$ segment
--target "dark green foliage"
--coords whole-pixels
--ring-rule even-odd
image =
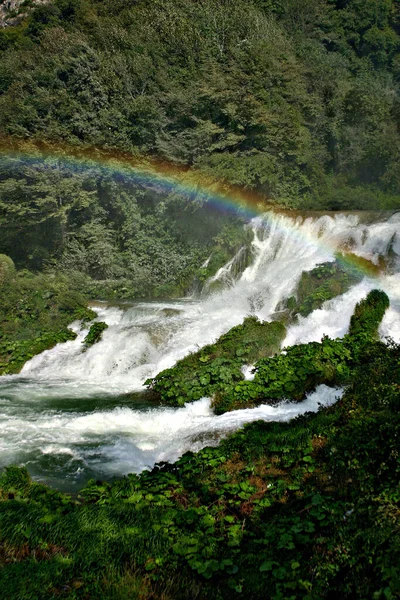
[[[352,0],[348,2],[283,0],[215,0],[205,1],[179,0],[127,2],[108,0],[59,0],[31,11],[27,21],[0,31],[0,129],[8,136],[152,154],[185,166],[190,166],[234,184],[257,190],[283,206],[309,208],[396,208],[399,204],[399,100],[397,83],[400,71],[399,52],[400,42],[397,0]]]
[[[90,327],[89,331],[87,335],[82,343],[87,347],[89,347],[101,340],[103,331],[107,329],[108,325],[103,322],[94,322]]]
[[[6,285],[15,275],[15,267],[14,263],[10,257],[4,254],[0,254],[0,287]]]
[[[171,193],[139,181],[132,175],[113,174],[90,161],[83,162],[78,166],[61,158],[51,160],[39,154],[30,160],[9,158],[0,159],[0,251],[10,255],[18,267],[41,270],[45,267],[69,274],[78,285],[78,289],[98,298],[125,297],[173,296],[182,295],[190,288],[199,268],[208,256],[213,255],[206,272],[209,277],[242,246],[248,244],[251,233],[242,228],[243,222],[239,209],[235,215],[226,215],[208,207],[204,199]]]
[[[271,358],[262,359],[255,364],[255,378],[251,381],[242,381],[215,394],[213,404],[215,411],[219,414],[231,410],[252,406],[263,403],[273,403],[288,398],[297,401],[303,400],[307,393],[315,389],[317,385],[323,383],[333,386],[342,385],[348,381],[351,372],[352,354],[349,348],[339,340],[333,340],[326,338],[320,343],[315,342],[286,348],[284,352]]]
[[[172,368],[161,372],[154,378],[146,381],[146,385],[158,394],[164,403],[174,406],[199,399],[204,396],[213,396],[213,406],[217,415],[231,410],[255,406],[264,403],[275,403],[284,399],[300,401],[320,384],[342,386],[348,383],[354,374],[354,370],[361,362],[370,360],[368,345],[378,337],[378,328],[389,303],[387,295],[380,290],[372,290],[366,298],[357,305],[351,321],[349,334],[342,339],[332,340],[325,336],[320,343],[316,342],[288,347],[282,353],[271,356],[278,350],[286,330],[281,323],[259,323],[255,317],[247,318],[242,325],[232,329],[215,343],[181,360]],[[255,362],[254,379],[250,381],[242,379],[241,366]]]
[[[0,335],[0,374],[14,374],[19,372],[25,363],[36,355],[55,346],[56,344],[76,339],[76,334],[65,327],[63,330],[40,333],[40,335],[29,340],[15,340],[6,335]],[[24,331],[23,326],[20,331]]]
[[[390,301],[386,294],[379,290],[372,290],[365,299],[358,304],[351,319],[349,334],[342,339],[332,340],[325,336],[320,343],[314,342],[286,348],[282,353],[272,357],[259,360],[254,367],[255,375],[253,381],[242,381],[217,391],[212,402],[216,412],[221,413],[226,411],[269,402],[274,402],[289,398],[299,402],[318,385],[323,383],[332,386],[344,386],[354,374],[354,370],[361,362],[370,360],[369,344],[378,338],[378,328]]]
[[[321,307],[324,302],[344,293],[353,285],[357,282],[361,280],[363,276],[360,271],[352,270],[347,263],[346,264],[340,256],[335,262],[324,263],[319,265],[310,271],[303,272],[296,291],[296,297],[292,297],[287,300],[286,305],[292,315],[300,314],[302,316],[307,316],[313,311]]]
[[[326,337],[321,343],[313,342],[286,348],[283,353],[270,358],[260,359],[255,366],[255,378],[251,381],[242,381],[233,386],[227,387],[216,393],[213,402],[214,409],[219,414],[231,410],[257,405],[263,403],[273,403],[286,399],[300,401],[318,385],[323,383],[332,386],[340,386],[348,382],[351,374],[354,361],[352,345],[341,340],[332,340]]]
[[[164,403],[175,406],[184,404],[189,401],[194,401],[236,384],[244,378],[241,369],[243,365],[251,364],[263,356],[268,356],[278,351],[282,340],[285,335],[285,326],[278,322],[261,322],[255,317],[247,317],[242,324],[233,328],[227,333],[222,336],[213,344],[209,345],[179,361],[174,367],[161,372],[155,378],[147,380],[145,384],[152,390],[158,394]]]
[[[74,319],[91,320],[97,315],[87,307],[87,300],[84,295],[70,290],[73,280],[62,276],[46,275],[37,275],[27,272],[17,272],[5,284],[0,282],[0,374],[18,373],[26,361],[30,359],[35,355],[59,343],[75,339],[76,334],[67,327]],[[3,259],[9,266],[13,261],[8,262]]]
[[[357,304],[354,313],[351,318],[350,323],[349,335],[364,339],[377,339],[378,335],[378,328],[387,308],[389,307],[389,300],[385,292],[378,290],[373,290],[368,294],[367,298]]]
[[[373,343],[370,363],[360,364],[342,399],[335,406],[296,419],[289,423],[257,422],[245,427],[213,448],[205,448],[197,454],[187,453],[173,465],[160,464],[152,471],[119,479],[112,484],[90,481],[76,500],[30,481],[26,469],[8,468],[0,478],[0,586],[5,597],[49,600],[60,595],[66,598],[156,598],[228,600],[245,597],[254,600],[270,600],[352,598],[360,600],[367,598],[397,598],[400,593],[398,566],[400,559],[399,511],[400,467],[397,442],[400,434],[400,346]]]

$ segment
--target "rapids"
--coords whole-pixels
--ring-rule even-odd
[[[342,391],[321,386],[301,404],[283,403],[276,407],[265,406],[215,416],[210,408],[210,399],[205,399],[178,409],[158,407],[141,394],[145,380],[189,353],[212,341],[252,313],[264,320],[270,320],[284,299],[294,294],[303,270],[310,270],[320,263],[334,260],[335,252],[348,250],[377,264],[386,264],[379,277],[368,275],[342,295],[328,302],[289,328],[283,346],[301,342],[319,341],[324,333],[334,338],[346,333],[355,304],[376,286],[388,294],[391,304],[381,324],[380,334],[400,342],[400,214],[344,214],[298,217],[268,213],[255,219],[249,224],[254,234],[251,264],[241,273],[234,261],[242,258],[241,252],[216,274],[205,288],[212,290],[218,281],[220,291],[175,301],[123,302],[114,304],[94,303],[98,318],[109,325],[100,342],[82,353],[82,342],[87,332],[76,322],[70,325],[78,334],[77,340],[64,343],[35,357],[25,365],[20,375],[0,377],[0,467],[12,463],[26,465],[34,477],[62,489],[72,490],[82,486],[89,477],[104,478],[143,470],[162,460],[174,460],[184,452],[217,443],[220,438],[244,424],[258,419],[287,420],[308,410],[317,410],[320,404],[332,404]]]

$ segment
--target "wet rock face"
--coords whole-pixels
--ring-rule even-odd
[[[26,0],[0,0],[0,28],[16,25],[24,18],[25,18],[31,9],[38,5],[48,4],[53,0],[31,0],[27,2]]]

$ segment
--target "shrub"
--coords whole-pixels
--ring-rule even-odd
[[[87,347],[89,347],[93,345],[101,340],[103,331],[107,329],[108,325],[103,322],[96,322],[92,324],[87,335],[82,343]]]
[[[159,395],[164,404],[179,405],[211,395],[217,390],[222,389],[243,380],[242,366],[253,363],[259,358],[273,354],[278,351],[286,330],[283,324],[279,322],[261,322],[255,317],[247,317],[242,324],[235,327],[218,339],[214,344],[206,346],[199,351],[188,356],[177,363],[173,368],[162,371],[154,378],[148,380],[144,383]]]
[[[14,263],[11,258],[4,254],[0,254],[0,286],[5,283],[7,283],[10,279],[14,277],[15,273],[15,267]]]

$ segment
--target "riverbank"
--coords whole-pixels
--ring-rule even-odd
[[[31,481],[25,469],[9,468],[0,479],[1,503],[0,583],[6,597],[24,599],[77,598],[198,599],[265,598],[266,589],[271,599],[296,598],[397,598],[400,592],[397,567],[400,556],[400,530],[398,526],[400,471],[396,441],[400,432],[399,405],[400,393],[399,346],[381,346],[372,353],[370,362],[359,367],[356,377],[339,402],[312,415],[306,415],[288,423],[253,423],[213,448],[206,448],[197,454],[187,453],[174,464],[158,465],[154,470],[118,480],[113,485],[92,481],[74,499]]]

